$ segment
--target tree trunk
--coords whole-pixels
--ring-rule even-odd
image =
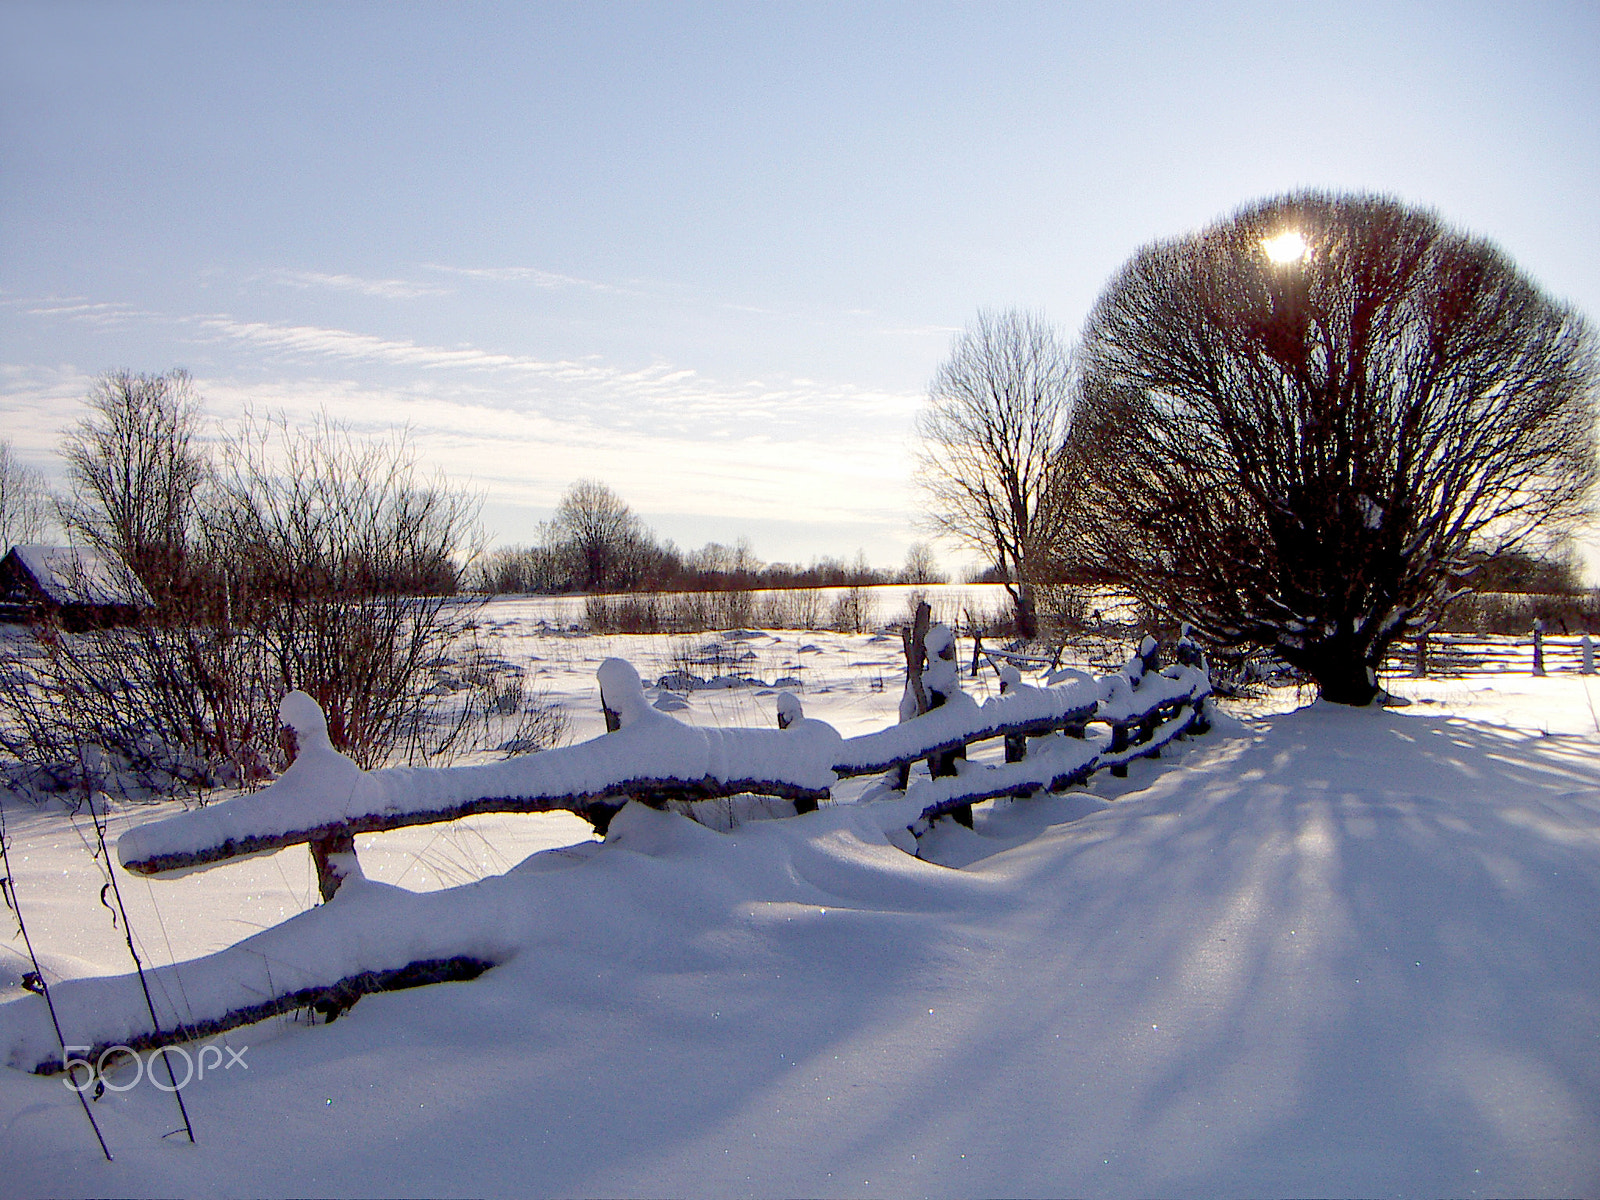
[[[1038,626],[1035,597],[1031,585],[1024,583],[1014,585],[1007,583],[1005,587],[1013,602],[1014,620],[1017,636],[1024,641],[1034,641],[1038,635]]]
[[[1351,637],[1325,639],[1284,657],[1311,677],[1318,687],[1322,698],[1335,703],[1357,706],[1368,706],[1377,699],[1381,692],[1376,679],[1376,665],[1381,659],[1383,648],[1375,646],[1364,650]]]

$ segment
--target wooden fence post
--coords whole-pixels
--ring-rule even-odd
[[[279,713],[283,742],[291,765],[305,753],[337,757],[330,740],[325,714],[313,698],[303,691],[292,690],[280,700]],[[364,877],[356,854],[353,832],[340,828],[319,839],[312,840],[309,845],[318,880],[319,892],[324,902],[330,901],[344,879]]]
[[[1024,761],[1027,756],[1027,734],[1007,734],[1004,739],[1004,762],[1011,763]],[[1013,686],[1020,684],[1021,680],[1020,674],[1015,667],[1008,664],[999,671],[1001,695],[1007,694]]]
[[[798,698],[789,692],[783,692],[777,697],[776,716],[777,724],[780,730],[787,730],[796,722],[803,719],[803,708]],[[799,798],[794,801],[796,815],[802,815],[817,811],[818,801],[812,798]]]
[[[924,640],[931,621],[931,607],[924,601],[918,603],[911,627],[902,630],[902,641],[907,664],[907,683],[901,704],[900,721],[905,721],[928,711],[928,699],[922,681],[926,650]],[[902,763],[896,771],[895,790],[904,791],[909,785],[910,763]]]
[[[945,636],[935,642],[939,648],[931,653],[937,658],[937,663],[930,661],[925,668],[922,681],[929,711],[943,707],[948,701],[948,690],[959,690],[960,669],[954,635],[943,625],[930,628],[925,648],[936,629]],[[963,745],[933,756],[928,763],[931,778],[954,777],[958,773],[956,763],[966,758],[967,748]],[[968,804],[953,810],[951,814],[957,822],[969,828],[973,825],[972,805]]]
[[[956,761],[966,758],[966,748],[962,746],[935,756],[929,762],[930,776],[934,778],[949,777],[957,774]],[[937,654],[940,662],[947,665],[947,672],[943,677],[949,680],[959,680],[959,671],[953,635]],[[924,678],[923,685],[927,700],[927,712],[943,707],[948,701],[947,693]],[[939,626],[942,631],[949,633],[945,627]]]
[[[1109,749],[1112,754],[1118,753],[1128,748],[1129,742],[1127,725],[1121,723],[1112,724],[1112,741]],[[1110,770],[1114,777],[1123,778],[1127,777],[1128,769],[1125,761],[1111,766]]]
[[[637,674],[630,665],[618,659],[606,659],[597,673],[600,688],[601,706],[607,734],[614,733],[622,728],[624,710],[634,711],[645,703]],[[626,801],[625,797],[622,803],[599,802],[574,810],[577,815],[590,822],[596,835],[603,840],[607,835],[610,822]]]
[[[1585,675],[1595,675],[1594,658],[1594,644],[1590,634],[1586,633],[1581,637],[1580,646],[1582,658],[1581,673]]]
[[[353,833],[341,831],[324,838],[310,842],[310,848],[316,870],[319,890],[324,902],[330,901],[344,879],[353,875],[359,877],[361,873],[357,862]]]
[[[1533,677],[1544,677],[1546,673],[1544,662],[1543,639],[1544,623],[1542,619],[1536,619],[1533,626]]]

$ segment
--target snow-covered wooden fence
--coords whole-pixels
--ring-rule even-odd
[[[123,867],[144,876],[183,872],[299,844],[313,846],[326,893],[356,869],[353,836],[487,813],[569,811],[587,818],[602,834],[611,815],[631,798],[655,805],[749,794],[790,800],[800,812],[815,808],[841,779],[893,770],[995,739],[1024,740],[1026,757],[999,765],[968,763],[955,777],[912,782],[909,794],[929,794],[928,821],[978,801],[1066,787],[1105,767],[1122,774],[1131,758],[1156,756],[1173,738],[1204,724],[1210,679],[1198,651],[1182,642],[1174,665],[1158,670],[1156,645],[1149,639],[1123,670],[1099,679],[1074,671],[1056,672],[1050,686],[1026,686],[1016,671],[1003,672],[1003,694],[979,703],[957,690],[942,707],[872,734],[844,739],[827,723],[804,718],[793,695],[780,697],[778,730],[691,727],[648,705],[637,672],[620,658],[603,662],[598,677],[609,732],[579,745],[471,767],[362,770],[331,746],[322,713],[303,692],[285,696],[280,715],[297,736],[299,754],[285,774],[265,789],[130,830],[117,843]],[[1084,736],[1091,721],[1110,726],[1109,744]]]
[[[1196,648],[1180,642],[1171,665],[1161,668],[1152,640],[1119,671],[1099,679],[1079,671],[1055,671],[1044,686],[1028,686],[1013,667],[1001,668],[1002,694],[979,703],[952,686],[941,706],[877,732],[845,739],[828,723],[805,718],[794,695],[780,696],[777,730],[691,727],[650,706],[634,668],[618,658],[602,663],[598,679],[609,732],[588,742],[488,765],[363,771],[331,746],[321,710],[302,692],[284,697],[280,715],[297,736],[298,757],[279,779],[262,790],[131,829],[117,843],[123,868],[144,875],[179,874],[298,844],[312,847],[325,897],[359,872],[354,835],[446,821],[476,813],[570,811],[586,817],[603,833],[613,814],[631,799],[654,805],[747,794],[789,801],[797,814],[812,810],[844,779],[885,772],[887,782],[908,778],[910,765],[925,760],[949,769],[911,778],[902,794],[923,804],[908,830],[919,839],[941,817],[970,818],[971,804],[1002,797],[1024,797],[1082,782],[1100,768],[1124,773],[1131,758],[1156,756],[1177,737],[1208,728],[1209,671]],[[382,930],[363,923],[358,952],[331,935],[318,953],[287,953],[298,924],[328,910],[319,908],[207,958],[150,972],[158,995],[185,994],[190,1011],[167,1013],[150,1029],[123,1000],[134,985],[128,978],[68,981],[53,988],[58,1008],[74,1014],[73,1038],[96,1056],[109,1047],[149,1048],[207,1037],[296,1008],[315,1007],[331,1017],[368,992],[474,977],[497,961],[492,947],[453,945],[446,926],[424,946],[403,938],[389,945]],[[9,1065],[45,1074],[61,1070],[64,1061],[43,1017],[20,1001],[0,1008],[0,1054]],[[951,759],[975,744],[1004,739],[1005,762]],[[262,987],[249,965],[269,958],[297,963]],[[345,925],[371,899],[363,892],[355,907],[339,904]],[[426,907],[437,901],[420,895],[406,902]]]
[[[1526,675],[1584,673],[1594,672],[1594,639],[1585,634],[1552,634],[1543,630],[1534,630],[1525,635],[1435,633],[1428,636],[1420,649],[1415,639],[1393,646],[1383,668],[1385,675],[1422,675],[1439,678],[1513,674]]]

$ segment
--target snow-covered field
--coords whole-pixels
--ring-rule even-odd
[[[126,1065],[92,1107],[116,1158],[108,1165],[64,1083],[0,1068],[0,1191],[7,1195],[1597,1195],[1600,1180],[1600,683],[1568,674],[1391,682],[1413,705],[1358,713],[1273,695],[1167,757],[1051,798],[984,806],[973,832],[944,823],[913,858],[890,840],[913,815],[896,802],[841,805],[723,833],[633,806],[602,846],[571,816],[486,817],[360,839],[367,882],[347,883],[321,918],[507,959],[476,981],[367,997],[330,1026],[282,1017],[224,1036],[246,1065],[215,1066],[184,1090],[199,1144],[178,1136],[174,1101]],[[649,681],[672,670],[789,680],[810,715],[853,735],[892,723],[902,678],[896,639],[822,633],[666,638],[533,635],[540,601],[514,601],[490,611],[513,656],[537,658],[538,682],[572,711],[578,741],[601,732],[594,668],[620,654]],[[125,973],[131,964],[105,907],[87,820],[14,803],[5,810],[15,892],[51,978]],[[147,962],[187,962],[311,908],[317,891],[308,853],[298,847],[172,880],[120,879]],[[674,716],[697,724],[775,726],[772,687],[694,689]],[[0,1001],[20,997],[21,940],[0,942]],[[114,813],[112,835],[171,811],[130,805]]]

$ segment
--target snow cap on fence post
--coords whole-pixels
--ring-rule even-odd
[[[315,700],[304,691],[292,690],[284,695],[279,706],[279,720],[295,733],[298,753],[303,753],[308,750],[319,750],[333,751],[324,713]]]
[[[596,671],[601,693],[601,701],[608,732],[614,732],[638,720],[650,711],[643,693],[643,686],[637,672],[631,664],[620,658],[607,658]]]
[[[797,721],[803,719],[803,708],[800,700],[788,691],[779,694],[777,698],[777,723],[780,729],[787,729]]]
[[[1159,644],[1153,636],[1147,635],[1142,639],[1138,652],[1138,656],[1141,661],[1141,676],[1154,673],[1159,668]]]
[[[929,699],[930,707],[939,707],[941,702],[933,699],[933,694],[947,699],[961,690],[959,665],[957,661],[954,635],[947,625],[937,624],[930,628],[923,638],[926,660],[922,678],[924,686],[930,694]]]
[[[315,700],[304,691],[292,690],[283,697],[279,706],[279,719],[295,734],[296,754],[290,771],[301,777],[319,779],[327,790],[337,792],[347,781],[353,795],[355,783],[364,773],[332,746],[325,715]],[[317,873],[320,893],[325,902],[331,900],[343,880],[365,878],[356,854],[353,833],[346,828],[340,828],[310,842],[309,847]]]
[[[1186,623],[1181,626],[1178,640],[1173,648],[1174,659],[1179,665],[1193,667],[1204,665],[1204,655],[1194,638],[1192,627]]]

